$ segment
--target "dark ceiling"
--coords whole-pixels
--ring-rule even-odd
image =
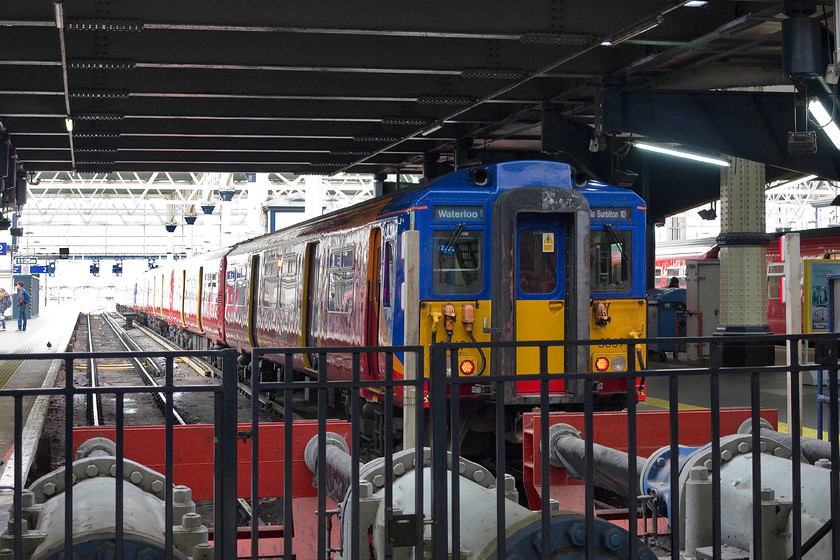
[[[809,2],[713,1],[700,8],[669,0],[569,0],[450,2],[201,1],[3,1],[0,12],[0,119],[25,171],[259,171],[307,173],[402,171],[438,171],[477,160],[487,162],[515,157],[564,158],[602,180],[615,179],[615,171],[641,171],[655,165],[627,148],[628,133],[754,159],[782,168],[837,179],[839,166],[832,145],[819,138],[819,155],[799,158],[779,149],[778,138],[805,122],[802,115],[794,122],[794,93],[778,93],[769,107],[755,90],[724,102],[692,103],[702,93],[758,86],[791,86],[783,71],[782,22],[790,5],[806,5],[805,16],[819,23],[822,49],[833,30],[833,1],[806,9]],[[715,198],[716,170],[702,170],[695,177],[694,198]],[[762,127],[773,150],[746,150],[757,139],[755,127]],[[602,131],[600,151],[589,151],[597,130]],[[670,119],[667,111],[679,110],[684,119]],[[638,97],[660,91],[674,97]],[[73,132],[66,131],[65,118],[73,118]],[[751,114],[750,125],[739,119]]]

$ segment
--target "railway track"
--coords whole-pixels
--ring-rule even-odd
[[[162,371],[153,359],[89,359],[87,384],[92,387],[137,385],[138,380],[149,386],[159,386],[154,377],[161,377]],[[88,349],[93,352],[122,350],[135,351],[139,349],[122,329],[104,313],[99,314],[88,314],[86,318],[88,334]],[[115,418],[115,412],[108,399],[96,394],[91,394],[87,400],[87,409],[86,416],[90,425],[95,426],[112,423]],[[163,391],[145,394],[135,394],[131,396],[137,407],[151,405],[161,413],[156,423],[163,423],[167,398]],[[173,401],[173,416],[175,424],[186,425],[186,421],[178,406]],[[133,410],[133,406],[129,404],[126,409]],[[144,410],[144,415],[153,413]],[[133,375],[126,374],[133,371]]]
[[[211,363],[199,358],[192,357],[186,358],[182,361],[201,375],[210,376],[217,379],[221,377],[221,370]],[[260,408],[282,418],[286,417],[285,407],[280,403],[272,399],[270,395],[258,395]],[[135,323],[134,328],[138,329],[148,337],[167,350],[184,350],[173,342],[160,336],[152,330]],[[238,384],[238,389],[241,395],[251,401],[252,397],[252,388],[247,384],[240,381]],[[308,416],[293,412],[290,417],[294,420],[304,420],[313,419]]]

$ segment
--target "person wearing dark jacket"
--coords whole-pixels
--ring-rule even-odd
[[[17,303],[18,331],[25,331],[27,326],[27,313],[30,300],[30,294],[25,290],[23,281],[17,281]]]

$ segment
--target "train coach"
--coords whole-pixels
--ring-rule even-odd
[[[782,297],[782,278],[784,274],[784,264],[781,259],[780,239],[786,233],[798,233],[800,237],[800,259],[840,259],[840,227],[831,227],[793,232],[778,232],[771,234],[766,250],[767,314],[768,325],[774,334],[786,334],[786,309]],[[718,259],[719,249],[715,237],[659,243],[657,247],[655,260],[656,268],[654,287],[666,287],[671,277],[679,277],[680,287],[685,287],[685,273],[687,260]]]
[[[518,161],[459,170],[414,188],[403,190],[217,251],[146,272],[134,285],[132,301],[120,302],[139,311],[190,348],[229,347],[239,350],[244,365],[253,347],[347,347],[403,345],[407,309],[413,305],[419,316],[420,344],[426,347],[437,342],[560,341],[548,349],[548,371],[559,375],[549,385],[553,407],[580,406],[584,398],[580,382],[564,382],[559,374],[568,371],[622,372],[627,369],[627,347],[604,343],[563,352],[562,340],[611,339],[645,337],[645,205],[633,191],[593,182],[575,186],[571,167],[560,162]],[[493,374],[538,374],[539,351],[532,347],[492,353],[476,348],[459,350],[459,375],[478,378]],[[539,404],[539,381],[520,381],[503,397],[512,416]],[[596,385],[595,406],[617,409],[627,401],[625,380],[606,378]],[[327,379],[351,379],[350,355],[327,354]],[[361,362],[362,380],[384,379],[384,354],[371,354]],[[406,231],[419,231],[418,267],[404,261]],[[302,354],[295,357],[295,370],[301,376],[315,374],[318,354]],[[463,384],[463,406],[494,407],[492,396],[477,397]],[[416,271],[420,301],[405,301],[404,289],[409,271]],[[364,396],[374,406],[381,406],[382,395],[373,390]],[[264,376],[281,367],[267,360],[259,365]],[[398,353],[393,367],[396,377],[403,375],[402,359]],[[424,375],[431,375],[427,356]]]

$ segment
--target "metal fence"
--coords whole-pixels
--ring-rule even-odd
[[[805,336],[681,338],[680,343],[708,343],[711,357],[707,366],[654,369],[637,366],[637,352],[648,340],[635,339],[609,342],[626,345],[628,370],[622,373],[559,373],[548,371],[549,348],[563,346],[565,352],[606,341],[460,344],[436,344],[429,349],[431,377],[407,380],[393,372],[396,358],[410,352],[417,356],[417,372],[425,371],[423,347],[254,349],[252,365],[269,356],[285,366],[281,380],[262,381],[254,365],[252,423],[247,432],[236,426],[236,352],[231,350],[212,352],[136,352],[6,355],[0,359],[63,360],[68,373],[76,360],[162,356],[166,362],[164,385],[159,387],[75,388],[70,374],[64,388],[0,390],[0,402],[14,401],[15,449],[22,449],[23,399],[43,394],[65,397],[65,440],[73,441],[73,395],[95,392],[113,395],[119,407],[126,393],[160,391],[170,394],[198,391],[213,392],[216,404],[214,464],[214,546],[217,559],[260,554],[260,487],[272,474],[261,471],[260,448],[270,442],[260,432],[258,392],[272,391],[291,419],[296,407],[292,390],[309,389],[320,411],[326,411],[328,391],[339,387],[354,395],[363,390],[379,393],[387,434],[396,430],[393,401],[411,387],[424,405],[414,408],[414,445],[398,450],[389,437],[383,443],[383,459],[359,462],[362,400],[351,397],[349,408],[350,441],[346,450],[329,438],[326,414],[317,415],[317,440],[308,448],[312,481],[317,487],[316,521],[296,518],[292,500],[302,476],[293,454],[294,422],[284,422],[282,488],[284,529],[280,557],[329,558],[339,552],[343,558],[473,558],[492,551],[490,557],[505,558],[528,551],[534,557],[561,557],[565,554],[582,554],[587,558],[652,558],[649,546],[661,545],[668,551],[684,550],[687,540],[697,545],[696,557],[721,558],[724,545],[745,547],[753,559],[840,557],[840,451],[838,447],[837,339],[832,335],[809,335],[816,347],[815,362],[800,362],[797,351],[791,354],[791,364],[763,366],[727,366],[722,361],[726,345],[801,344]],[[537,491],[547,507],[557,468],[583,478],[583,509],[572,514],[558,512],[555,504],[532,514],[509,498],[514,494],[502,467],[486,481],[487,469],[461,458],[462,403],[454,395],[462,384],[482,384],[485,394],[504,395],[507,384],[529,379],[540,383],[539,423],[538,462],[532,465],[539,481]],[[592,439],[599,420],[593,389],[607,377],[644,378],[649,388],[656,381],[667,390],[667,443],[651,460],[638,455],[641,438],[636,384],[627,384],[626,439],[618,478],[629,492],[618,507],[626,520],[621,531],[597,516],[596,486],[603,478],[601,458],[609,452]],[[790,381],[789,439],[783,445],[756,428],[749,435],[725,436],[720,425],[722,390],[731,379],[748,380],[748,394],[744,396],[752,426],[761,426],[762,384],[781,375]],[[829,441],[822,444],[828,469],[796,460],[812,442],[801,438],[800,379],[804,372],[819,369],[829,372]],[[558,421],[550,406],[549,382],[559,378],[583,382],[581,461],[577,469],[573,459],[552,456],[562,443],[547,427]],[[513,348],[536,347],[540,357],[539,371],[526,375],[451,377],[445,372],[457,370],[458,350],[480,346],[489,353]],[[708,390],[710,446],[687,449],[678,440],[686,429],[680,410],[681,385],[696,387],[699,378]],[[188,355],[221,359],[225,378],[220,386],[174,386],[172,376],[174,359]],[[236,527],[237,477],[237,441],[246,439],[251,453],[249,484],[252,509],[250,539]],[[173,474],[173,426],[171,397],[166,408],[166,432],[164,557],[191,555],[173,550]],[[504,402],[494,401],[495,443],[489,454],[496,466],[508,464]],[[13,527],[23,527],[23,461],[15,453]],[[648,515],[668,517],[670,536],[657,544],[638,525]],[[361,379],[361,361],[373,352],[385,356],[385,381]],[[307,381],[293,380],[292,361],[301,354],[318,355],[316,375]],[[116,485],[114,546],[117,559],[122,557],[124,485]],[[64,470],[64,534],[72,534],[74,472]],[[326,381],[327,361],[337,354],[350,361],[352,374],[343,381]],[[116,480],[124,479],[123,413],[116,419]],[[720,521],[738,507],[747,526],[739,538]],[[316,538],[311,551],[299,548],[300,527],[314,523]],[[14,529],[11,540],[13,558],[25,558],[25,532]],[[738,476],[747,499],[735,505],[726,476]],[[340,540],[335,542],[332,528],[333,505],[340,507]],[[698,537],[697,507],[708,517],[708,526]],[[73,539],[63,542],[64,557],[73,554]],[[73,445],[66,445],[65,463],[73,464]],[[469,515],[477,507],[484,515]]]

